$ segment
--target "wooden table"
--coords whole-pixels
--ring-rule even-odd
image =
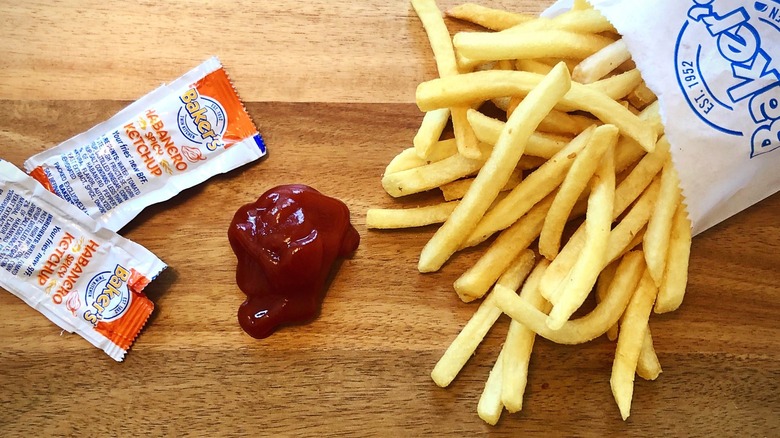
[[[172,80],[210,55],[219,55],[270,146],[269,157],[193,188],[170,201],[149,208],[121,232],[151,250],[171,266],[146,289],[158,308],[123,363],[116,363],[75,335],[64,335],[45,318],[8,293],[0,293],[0,436],[87,435],[156,436],[160,435],[379,436],[509,434],[777,436],[780,426],[780,269],[779,196],[774,196],[694,239],[687,298],[679,312],[652,318],[653,335],[664,372],[655,383],[637,379],[631,419],[622,422],[608,386],[615,345],[603,338],[582,346],[566,348],[538,339],[522,413],[503,416],[497,427],[488,427],[476,416],[476,403],[509,324],[501,320],[449,389],[436,388],[428,376],[434,364],[475,308],[458,300],[450,284],[479,254],[474,252],[456,257],[439,273],[424,276],[415,271],[419,250],[435,229],[386,232],[365,231],[364,216],[370,206],[412,205],[425,197],[397,203],[384,194],[379,181],[385,164],[410,142],[422,116],[413,103],[416,84],[436,75],[424,32],[406,1],[281,0],[130,2],[83,1],[29,2],[0,1],[0,97],[0,156],[20,166],[29,157],[93,126],[164,81]],[[235,261],[225,231],[235,209],[277,183],[304,182],[347,202],[362,239],[360,248],[335,276],[318,320],[306,326],[284,329],[265,341],[252,340],[239,329],[234,315],[243,297],[234,282]],[[548,3],[504,0],[484,4],[537,13]]]

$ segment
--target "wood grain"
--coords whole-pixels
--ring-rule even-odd
[[[680,311],[651,318],[653,336],[664,371],[656,382],[637,380],[631,418],[622,422],[608,386],[614,345],[603,338],[582,346],[568,347],[537,340],[522,413],[503,416],[496,428],[485,425],[476,415],[476,403],[509,324],[503,317],[448,390],[435,387],[429,371],[475,308],[460,302],[450,285],[479,254],[474,250],[459,255],[440,272],[424,276],[416,272],[418,253],[435,228],[386,232],[366,231],[364,217],[368,207],[424,204],[432,198],[423,194],[400,202],[384,194],[379,180],[385,164],[401,149],[409,146],[422,115],[411,102],[416,82],[434,71],[419,27],[404,1],[389,7],[382,2],[237,2],[234,12],[266,8],[264,28],[251,13],[220,16],[234,26],[225,46],[208,51],[225,59],[252,116],[260,126],[270,150],[268,158],[211,180],[143,213],[121,232],[154,252],[171,266],[146,290],[158,308],[123,364],[116,363],[75,335],[64,335],[45,318],[8,293],[0,292],[0,436],[96,435],[265,436],[509,435],[646,436],[775,436],[780,428],[780,296],[778,194],[694,239],[687,298]],[[178,32],[165,33],[176,41],[160,40],[160,28],[192,24],[198,16],[175,15],[177,2],[169,2],[157,16],[148,12],[157,5],[147,1],[127,11],[115,3],[48,2],[3,2],[0,16],[41,18],[24,29],[0,29],[0,91],[4,117],[0,118],[0,156],[16,164],[107,118],[159,82],[176,76],[193,63],[190,53],[178,52]],[[234,316],[243,296],[234,284],[235,261],[225,231],[235,209],[277,183],[303,182],[347,202],[362,239],[360,249],[336,273],[319,318],[310,325],[284,329],[265,341],[253,340],[241,331]],[[145,51],[128,49],[138,41],[85,25],[89,19],[140,25],[143,20],[159,49],[177,62],[141,66]],[[361,83],[370,49],[391,57],[372,67],[384,75],[372,88]],[[342,39],[334,46],[299,23],[314,19]],[[298,93],[277,85],[286,76],[307,81]],[[39,35],[44,23],[69,28],[68,34]],[[365,34],[351,32],[353,26],[383,22],[387,25]],[[335,64],[327,66],[305,56],[322,49]],[[243,55],[263,52],[277,75],[262,76],[267,59]],[[404,38],[378,38],[390,29],[403,29]],[[520,10],[535,11],[543,5],[520,1]],[[283,35],[275,32],[291,22],[298,24]],[[79,40],[94,50],[70,47]],[[289,16],[300,7],[309,15]],[[356,49],[367,58],[349,58]],[[55,23],[55,16],[78,23]],[[278,55],[290,46],[300,51]],[[119,72],[117,65],[136,66]],[[304,76],[296,67],[309,67]]]

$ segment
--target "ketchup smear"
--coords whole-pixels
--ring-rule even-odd
[[[336,260],[348,256],[357,249],[361,237],[350,222],[350,212],[342,201],[324,195],[312,188],[304,185],[282,185],[269,190],[252,203],[242,206],[235,214],[228,231],[229,242],[238,260],[236,275],[237,284],[247,298],[238,310],[238,319],[243,330],[256,339],[268,337],[280,326],[307,322],[318,316],[324,295],[326,282]]]

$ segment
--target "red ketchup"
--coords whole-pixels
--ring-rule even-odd
[[[324,295],[326,282],[334,264],[338,259],[346,257],[357,249],[360,238],[358,232],[350,223],[350,214],[346,205],[339,200],[324,195],[312,188],[304,185],[282,185],[269,190],[252,203],[242,206],[235,214],[228,231],[229,242],[238,260],[236,275],[237,284],[247,298],[237,311],[240,326],[254,338],[268,338],[279,326],[309,322],[318,315]]]

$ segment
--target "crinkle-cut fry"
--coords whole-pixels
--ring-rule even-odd
[[[493,150],[463,199],[444,224],[424,247],[420,256],[418,267],[419,272],[430,272],[437,271],[461,245],[475,227],[508,179],[523,153],[528,140],[540,121],[555,104],[570,89],[569,73],[564,64],[560,64],[532,90],[507,122]]]
[[[663,313],[676,310],[681,304],[684,297],[688,275],[688,268],[691,244],[691,223],[688,218],[685,203],[681,202],[677,208],[672,227],[667,259],[672,262],[667,264],[663,280],[661,284],[655,308],[655,313]]]
[[[638,69],[634,69],[585,85],[598,90],[617,101],[624,98],[642,82],[642,78]]]
[[[615,276],[615,274],[619,265],[619,261],[615,261],[606,266],[599,275],[596,285],[596,298],[598,303],[602,302],[606,297],[610,286]],[[618,324],[616,323],[609,328],[606,333],[609,340],[613,341],[617,339],[618,331]]]
[[[535,18],[530,15],[510,12],[503,10],[491,8],[472,3],[465,3],[457,6],[450,9],[446,12],[447,16],[472,23],[496,31],[500,31],[517,25]]]
[[[414,149],[420,158],[427,159],[430,157],[430,152],[433,147],[440,138],[443,131],[450,117],[450,108],[441,108],[432,111],[426,112],[419,128],[413,140]]]
[[[581,61],[572,71],[572,79],[577,82],[584,84],[595,82],[606,76],[627,60],[632,59],[623,39],[620,39]]]
[[[648,271],[646,270],[624,313],[617,344],[610,382],[613,394],[619,408],[623,421],[629,417],[635,376],[638,361],[648,326],[648,321],[657,293],[657,289]]]
[[[437,188],[442,185],[473,174],[483,166],[484,161],[466,158],[459,154],[455,154],[439,161],[414,168],[383,175],[382,184],[386,192],[394,197],[404,196]],[[481,144],[486,156],[490,153],[490,145]]]
[[[638,359],[636,374],[646,380],[656,380],[662,371],[661,365],[653,345],[652,336],[648,325],[644,338]]]
[[[588,342],[602,335],[612,326],[617,323],[633,294],[645,268],[642,252],[630,252],[622,259],[606,297],[588,314],[580,318],[567,321],[559,330],[552,330],[546,324],[547,315],[520,297],[512,290],[497,284],[490,296],[495,296],[495,304],[501,308],[503,312],[541,336],[556,343],[572,345]]]
[[[432,371],[431,376],[435,383],[442,387],[448,386],[456,376],[474,352],[501,313],[495,305],[495,299],[488,295],[445,352]],[[534,253],[527,250],[518,255],[512,262],[507,270],[507,274],[501,278],[503,287],[518,289],[534,266]]]
[[[453,201],[421,207],[400,209],[368,209],[366,217],[366,228],[371,229],[391,229],[417,227],[440,223],[442,223],[446,220],[457,205],[459,201]]]
[[[459,32],[454,36],[452,41],[455,48],[464,56],[471,59],[480,59],[484,61],[519,59],[533,59],[555,57],[574,59],[583,59],[597,52],[612,43],[611,39],[594,34],[585,34],[561,30],[540,30],[540,31],[507,35],[501,33],[481,32]]]
[[[660,186],[660,179],[656,178],[632,206],[628,212],[614,228],[610,233],[606,256],[606,262],[611,263],[620,257],[626,250],[633,241],[635,237],[646,225],[653,210],[655,204],[657,200]]]
[[[487,212],[470,234],[466,240],[466,247],[474,246],[484,241],[496,232],[506,228],[516,221],[540,200],[558,187],[565,177],[567,171],[576,157],[588,142],[596,127],[585,130],[575,138],[563,149],[536,170],[526,177],[523,182],[510,191],[506,198],[496,205],[491,211]]]
[[[484,421],[490,425],[496,425],[503,410],[503,406],[501,398],[503,370],[503,348],[492,368],[486,381],[485,386],[478,402],[477,411],[479,417]]]
[[[528,32],[553,29],[564,30],[581,33],[591,33],[614,32],[615,30],[611,24],[601,13],[593,9],[588,10],[571,10],[551,19],[542,17],[522,23],[500,32],[500,33],[505,34],[516,32]]]
[[[429,157],[426,159],[420,158],[415,148],[408,148],[404,150],[391,160],[385,170],[384,175],[392,174],[393,173],[418,167],[445,159],[454,155],[458,152],[454,139],[449,139],[437,142],[429,149]]]
[[[557,153],[571,141],[571,138],[552,135],[538,132],[534,132],[529,138],[524,155],[534,156],[549,159]],[[505,123],[497,119],[487,116],[476,110],[469,110],[467,114],[469,122],[472,126],[479,141],[489,144],[495,144],[502,130],[504,129]]]
[[[677,207],[680,203],[680,190],[679,181],[670,156],[665,164],[662,172],[658,197],[651,215],[648,221],[643,243],[643,247],[647,261],[649,271],[656,285],[660,287],[667,261],[667,255],[671,233],[672,224]]]
[[[562,234],[571,212],[579,197],[596,171],[602,157],[607,150],[616,143],[618,129],[611,125],[603,125],[596,128],[585,147],[578,154],[565,176],[543,225],[539,240],[539,251],[547,260],[552,260],[558,253]]]
[[[635,107],[641,110],[650,104],[657,101],[657,97],[647,85],[643,81],[633,90],[626,96],[627,100]]]
[[[475,264],[460,276],[454,283],[454,287],[458,295],[465,303],[482,297],[490,288],[507,268],[510,262],[529,246],[538,236],[545,218],[554,197],[553,193],[532,208],[529,212],[510,227],[502,232]]]
[[[440,187],[445,201],[451,201],[461,199],[465,194],[470,186],[473,182],[474,178],[465,178],[445,184]],[[510,176],[508,182],[501,188],[501,192],[510,190],[519,184],[522,180],[522,171],[518,169],[515,169]]]
[[[615,202],[612,220],[616,219],[643,193],[663,167],[669,153],[669,144],[663,136],[655,151],[647,155],[633,168],[629,174],[617,187],[615,191]],[[540,283],[540,289],[543,296],[550,302],[557,302],[556,290],[574,264],[584,244],[585,238],[584,227],[580,226],[569,239],[546,272]]]
[[[424,111],[445,107],[456,106],[476,101],[485,101],[495,97],[518,95],[525,95],[545,77],[534,73],[516,71],[490,70],[464,74],[452,77],[435,79],[419,84],[416,91],[416,100],[419,108]],[[604,123],[614,124],[625,135],[635,140],[648,152],[654,150],[656,141],[656,133],[652,126],[644,122],[610,97],[599,91],[577,83],[572,83],[570,89],[555,108],[565,110],[582,110],[592,114]]]
[[[615,195],[614,150],[618,134],[617,128],[613,128],[612,138],[608,140],[609,145],[592,179],[591,190],[588,200],[588,206],[585,223],[585,244],[579,257],[560,287],[561,291],[557,293],[559,300],[555,302],[547,320],[547,325],[553,329],[559,329],[583,303],[592,289],[600,272],[605,265],[605,260],[609,239]]]
[[[553,67],[538,60],[528,59],[518,59],[515,63],[516,70],[525,71],[538,74],[547,74]]]
[[[535,333],[518,322],[513,320],[510,325],[502,351],[503,357],[503,371],[501,395],[501,401],[510,413],[519,412],[522,408],[523,396],[527,382],[528,368],[535,338]],[[538,292],[538,279],[549,264],[548,260],[542,259],[537,265],[529,276],[522,289],[520,297],[547,314],[550,306]]]

